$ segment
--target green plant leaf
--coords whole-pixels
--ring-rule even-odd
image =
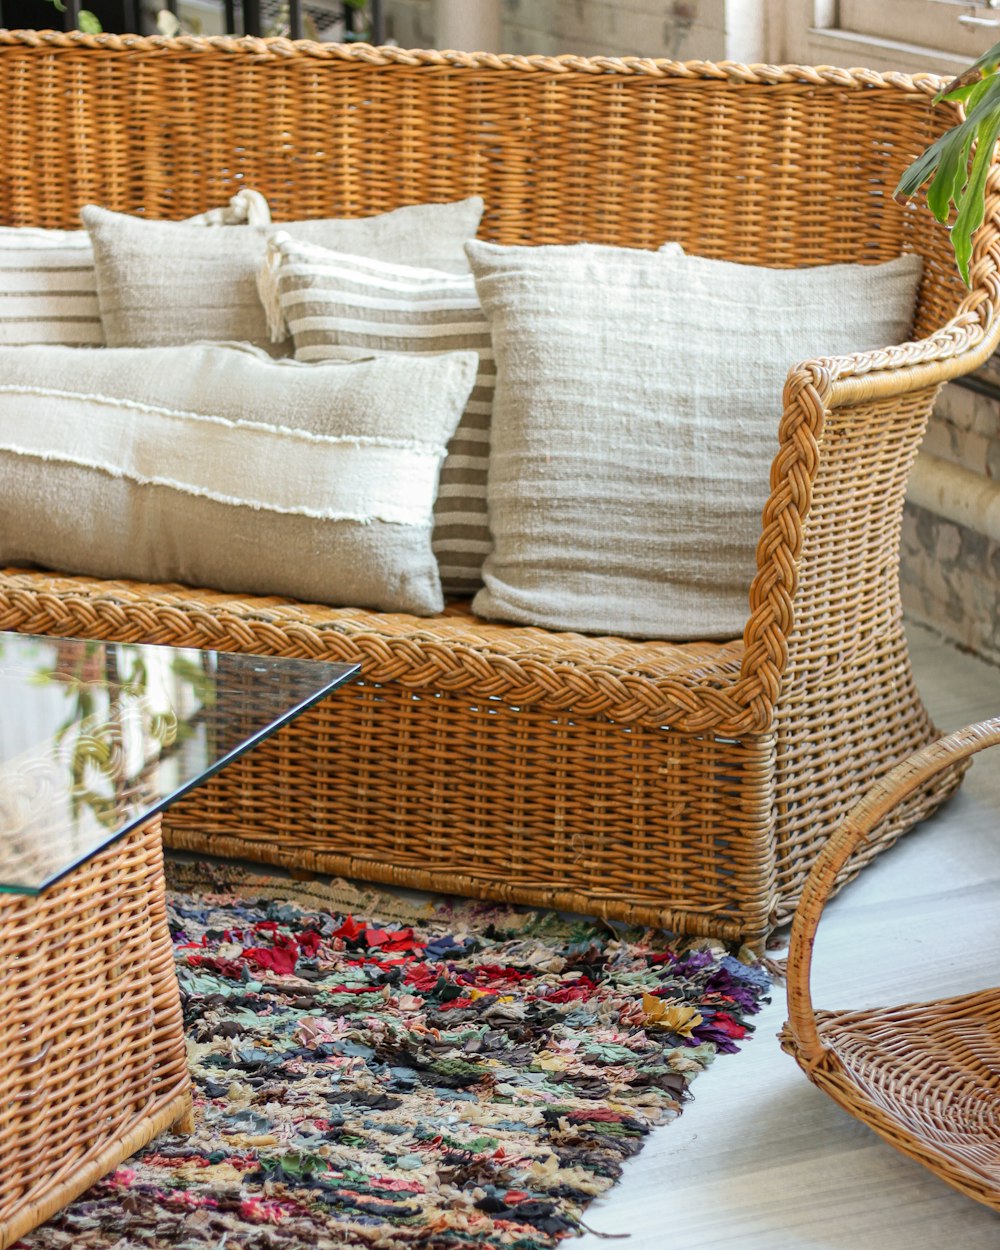
[[[916,193],[933,174],[939,165],[960,126],[956,126],[949,130],[932,144],[908,166],[901,176],[893,197],[900,201],[904,201]]]
[[[98,34],[102,33],[102,27],[101,23],[97,17],[92,11],[81,9],[78,15],[78,29],[83,32],[93,34]]]
[[[959,270],[967,286],[969,285],[969,265],[972,248],[972,235],[983,222],[985,215],[985,197],[986,185],[997,139],[1000,134],[1000,108],[993,113],[988,123],[984,122],[977,135],[977,147],[969,179],[956,202],[958,213],[952,229],[951,238]]]
[[[967,180],[967,157],[973,135],[971,130],[960,125],[949,130],[918,159],[906,172],[897,189],[896,198],[900,198],[901,190],[908,196],[913,195],[926,182],[931,181],[928,196],[932,209],[939,220],[947,220],[948,207],[954,192],[958,192]],[[942,216],[939,206],[943,203],[944,209]]]
[[[981,225],[985,214],[985,189],[994,148],[1000,129],[1000,77],[994,68],[990,77],[962,83],[952,94],[965,102],[966,117],[932,144],[904,172],[894,193],[897,199],[906,200],[928,181],[928,205],[937,220],[947,222],[951,205],[956,208],[956,219],[952,229],[952,241],[959,270],[967,285],[972,233]],[[969,158],[975,142],[976,154],[970,171]]]
[[[976,85],[979,80],[992,76],[1000,64],[1000,42],[989,49],[957,77],[948,84],[935,96],[934,104],[943,100],[962,99],[964,91],[970,86]]]
[[[984,123],[989,124],[994,115],[1000,110],[1000,75],[975,85],[978,92],[974,106],[969,110],[965,119],[947,131],[932,144],[904,171],[896,191],[896,196],[906,198],[915,193],[934,171],[944,167],[946,181],[955,178],[957,160],[959,172],[965,172],[961,155],[964,150],[966,163],[972,141]],[[964,186],[967,178],[961,178],[957,185]]]
[[[928,189],[927,199],[929,207],[937,220],[943,222],[947,221],[950,205],[960,198],[962,189],[968,181],[968,160],[973,138],[973,130],[960,127],[953,142],[946,146],[940,155],[937,172]]]

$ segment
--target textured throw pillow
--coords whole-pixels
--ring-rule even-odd
[[[61,344],[81,346],[99,346],[103,342],[91,248],[87,232],[41,229],[26,227],[2,227],[0,231],[0,344]]]
[[[79,346],[100,346],[104,341],[98,304],[92,251],[88,232],[0,226],[0,344],[61,344]],[[228,205],[188,219],[188,224],[211,225],[268,224],[271,218],[266,199],[258,192],[246,189],[233,196]]]
[[[790,365],[807,358],[873,349],[904,341],[910,329],[922,262],[912,255],[876,266],[837,265],[801,270],[771,270],[687,256],[589,246],[509,247],[473,242],[467,247],[482,304],[491,322],[497,371],[487,500],[494,543],[473,608],[483,616],[561,629],[680,640],[739,637],[748,618],[748,595],[780,417],[782,388]]]
[[[239,345],[198,344],[180,348],[80,351],[63,347],[0,348],[0,562],[27,563],[94,576],[182,582],[238,592],[287,595],[315,602],[429,614],[443,608],[438,570],[430,548],[432,507],[441,461],[475,379],[478,360],[471,352],[412,359],[400,357],[309,366]]]
[[[256,277],[265,256],[269,227],[208,234],[184,223],[143,220],[88,206],[81,215],[93,243],[101,317],[108,346],[161,346],[203,340],[244,340],[266,347],[269,341],[266,319],[257,294]],[[475,236],[484,205],[479,197],[453,203],[409,206],[376,217],[281,223],[281,229],[305,241],[384,260],[468,271],[462,244]]]
[[[304,244],[280,232],[269,241],[269,261],[261,274],[261,292],[278,335],[285,324],[293,337],[296,359],[310,362],[396,353],[424,354],[471,348],[480,355],[479,375],[443,465],[435,511],[433,543],[446,595],[470,595],[482,585],[481,566],[490,546],[486,507],[486,483],[489,449],[489,423],[495,377],[489,325],[481,309],[471,274],[452,275],[439,271],[387,263]]]

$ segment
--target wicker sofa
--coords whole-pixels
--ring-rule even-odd
[[[897,588],[898,536],[907,475],[940,384],[981,364],[998,341],[996,169],[967,291],[959,284],[945,232],[923,207],[900,208],[890,196],[900,171],[949,121],[948,108],[932,108],[934,80],[856,71],[452,54],[252,40],[199,40],[0,32],[0,223],[72,227],[83,202],[178,219],[225,199],[241,181],[265,192],[277,217],[360,216],[411,203],[482,194],[487,205],[480,236],[506,243],[601,242],[651,247],[675,238],[690,252],[755,264],[798,266],[921,253],[925,262],[913,343],[858,357],[792,362],[783,398],[775,394],[776,451],[744,636],[724,643],[635,642],[484,623],[460,603],[430,619],[12,569],[0,573],[0,628],[361,662],[364,676],[172,810],[164,833],[171,846],[395,883],[556,906],[755,943],[792,912],[815,854],[860,791],[935,734],[911,679]],[[960,765],[940,773],[887,817],[864,855],[868,859],[938,806],[961,781]]]

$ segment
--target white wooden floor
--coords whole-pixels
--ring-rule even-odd
[[[775,1039],[785,1015],[783,987],[777,986],[774,1003],[757,1018],[757,1034],[740,1055],[723,1057],[693,1084],[694,1097],[679,1120],[655,1132],[642,1154],[628,1164],[622,1183],[589,1209],[588,1225],[603,1234],[631,1234],[622,1250],[981,1250],[1000,1248],[1000,1216],[949,1188],[930,1173],[893,1150],[811,1085]],[[996,984],[1000,975],[1000,749],[979,756],[958,797],[874,864],[826,908],[816,947],[812,997],[819,1007],[842,1008],[930,999]],[[946,731],[1000,713],[1000,670],[963,654],[916,626],[909,631],[919,687],[939,726]],[[577,1250],[606,1250],[607,1242],[591,1234],[570,1244]]]

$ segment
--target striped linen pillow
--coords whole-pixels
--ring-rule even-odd
[[[273,337],[283,338],[286,325],[293,338],[297,361],[312,362],[402,353],[431,355],[458,350],[476,350],[480,361],[477,379],[442,468],[436,504],[432,545],[447,596],[469,596],[482,585],[481,566],[491,547],[486,502],[490,418],[495,377],[491,336],[471,276],[382,262],[301,242],[281,231],[269,240],[268,259],[261,274],[260,287]]]
[[[44,345],[101,346],[104,340],[97,295],[93,253],[88,233],[84,230],[64,230],[27,227],[0,227],[0,346]],[[264,195],[246,188],[232,197],[228,204],[188,219],[189,224],[212,225],[270,224],[270,211]]]
[[[51,344],[77,346],[99,346],[104,342],[97,300],[92,252],[86,232],[40,229],[28,227],[0,227],[0,345]]]
[[[557,630],[676,641],[739,638],[744,630],[771,467],[777,447],[782,389],[793,361],[860,352],[907,340],[922,268],[919,255],[876,264],[837,264],[798,269],[771,269],[682,254],[679,248],[657,252],[600,245],[501,246],[481,241],[466,245],[482,305],[490,319],[497,366],[489,483],[490,517],[494,542],[472,610],[480,617]]]

